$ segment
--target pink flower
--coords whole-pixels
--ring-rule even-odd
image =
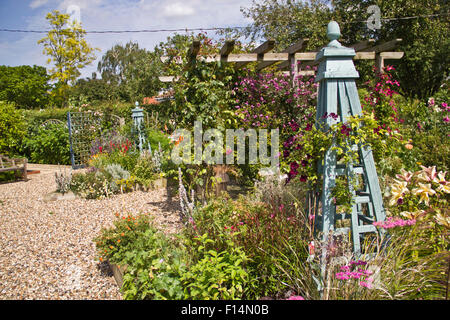
[[[405,220],[402,219],[397,217],[393,218],[394,217],[388,217],[386,221],[374,222],[373,225],[384,229],[389,229],[397,227],[410,226],[415,224],[416,220],[415,219]]]
[[[292,295],[294,296],[290,296],[287,300],[305,300],[302,296],[298,296]]]
[[[362,287],[364,287],[370,289],[373,287],[372,283],[368,281],[362,281],[358,284]],[[370,277],[369,279],[371,279]]]
[[[449,116],[447,116],[443,118],[443,121],[446,122],[450,122],[450,120]]]

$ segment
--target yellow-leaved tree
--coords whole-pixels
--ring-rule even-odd
[[[46,18],[49,22],[52,28],[47,34],[47,36],[39,40],[37,44],[43,44],[44,48],[43,53],[50,57],[47,61],[48,65],[53,62],[54,66],[48,70],[51,80],[57,81],[56,89],[53,93],[56,98],[64,99],[65,95],[70,84],[74,83],[80,74],[79,70],[93,62],[96,58],[94,51],[100,49],[91,47],[84,38],[86,31],[81,28],[81,24],[76,21],[69,23],[70,15],[61,13],[57,10],[54,10],[47,14]]]

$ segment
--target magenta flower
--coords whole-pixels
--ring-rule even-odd
[[[385,220],[387,221],[374,222],[373,225],[384,229],[389,229],[397,227],[410,226],[415,224],[416,220],[415,219],[405,220],[402,219],[397,217],[393,218],[394,217],[389,217]]]
[[[290,296],[287,300],[305,300],[302,296],[298,296],[292,295],[294,296]]]
[[[351,128],[346,126],[347,125],[343,124],[340,131],[341,133],[342,134],[348,136],[349,136],[350,131],[351,133]]]

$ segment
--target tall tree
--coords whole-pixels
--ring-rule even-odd
[[[331,19],[339,22],[342,35],[340,41],[348,45],[366,39],[373,38],[379,43],[397,38],[403,39],[398,49],[405,52],[405,56],[400,60],[394,61],[397,67],[399,79],[405,94],[422,98],[426,97],[436,91],[449,73],[449,48],[450,40],[447,35],[449,28],[449,6],[446,0],[322,0],[297,1],[291,0],[253,0],[250,7],[241,9],[244,16],[253,20],[247,28],[237,33],[253,40],[260,38],[273,39],[278,43],[278,49],[282,49],[295,42],[300,38],[310,38],[307,50],[312,50],[327,44],[326,33],[326,26]],[[369,30],[366,22],[372,14],[366,11],[370,5],[376,5],[380,8],[382,20],[381,29]],[[366,68],[360,72],[363,79],[371,68]],[[362,62],[361,68],[365,66]]]
[[[448,34],[450,27],[448,16],[450,7],[447,0],[382,0],[360,1],[356,6],[354,1],[348,0],[333,0],[335,21],[343,21],[341,31],[350,42],[355,42],[371,37],[380,42],[398,38],[403,39],[397,50],[405,52],[404,58],[395,62],[401,86],[406,95],[421,98],[427,98],[437,90],[449,73],[450,61],[449,51],[450,45]],[[366,9],[371,5],[376,5],[380,8],[381,18],[381,28],[369,31],[366,22],[370,15]]]
[[[316,0],[304,1],[282,0],[265,0],[259,1],[253,0],[252,5],[248,8],[241,8],[242,15],[254,21],[249,26],[242,31],[243,35],[249,38],[253,41],[259,38],[272,39],[276,40],[276,46],[278,50],[283,49],[302,38],[309,38],[307,49],[312,50],[326,43],[326,23],[331,19],[332,13],[329,0]]]
[[[140,48],[138,44],[130,41],[124,46],[120,44],[115,45],[104,54],[101,60],[98,64],[98,71],[101,75],[102,79],[106,81],[118,91],[122,99],[132,101],[139,100],[145,96],[153,96],[159,89],[160,84],[158,80],[159,70],[161,63],[158,57],[155,53],[148,51],[144,48]]]
[[[47,34],[47,36],[39,40],[37,44],[43,44],[44,48],[43,53],[49,57],[47,64],[54,63],[54,67],[49,70],[50,78],[57,81],[62,89],[74,83],[80,74],[80,70],[91,63],[95,60],[94,50],[98,50],[91,47],[84,38],[86,33],[78,22],[68,23],[70,15],[66,14],[61,14],[57,9],[47,14],[46,18],[49,22],[52,28]]]

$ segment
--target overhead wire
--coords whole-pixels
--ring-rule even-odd
[[[176,32],[203,31],[216,31],[221,30],[240,29],[244,29],[250,26],[235,26],[233,27],[214,27],[184,28],[162,29],[152,29],[130,30],[90,30],[84,32],[87,34],[109,34],[132,33],[148,33],[171,32]],[[419,18],[428,18],[432,17],[445,16],[450,14],[450,13],[443,13],[427,15],[421,15],[404,17],[390,18],[380,18],[380,21],[388,22],[386,21],[405,20]],[[23,33],[47,33],[52,30],[32,30],[16,29],[0,28],[0,32]],[[362,21],[340,22],[338,23],[342,24],[355,23],[360,23],[367,22],[367,20],[360,20]]]

